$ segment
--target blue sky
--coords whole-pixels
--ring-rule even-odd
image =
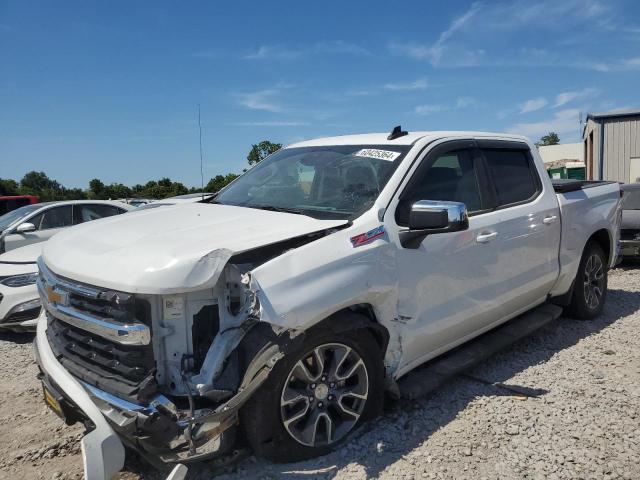
[[[20,179],[27,170],[42,170],[65,185],[85,187],[91,178],[133,184],[164,176],[192,185],[199,185],[197,105],[202,104],[205,178],[244,168],[250,145],[264,139],[285,143],[321,136],[389,130],[397,123],[410,130],[466,129],[519,132],[536,139],[549,130],[556,130],[564,142],[579,140],[578,113],[640,107],[640,2],[633,0],[552,0],[413,2],[336,1],[132,2],[32,2],[0,0],[0,177]]]

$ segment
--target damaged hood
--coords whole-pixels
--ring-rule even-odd
[[[56,274],[82,283],[134,293],[163,294],[192,291],[213,286],[226,263],[232,255],[292,238],[344,225],[347,220],[321,220],[302,215],[223,205],[194,203],[133,212],[90,222],[63,230],[45,243],[42,254],[45,263]]]

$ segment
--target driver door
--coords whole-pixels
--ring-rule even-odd
[[[453,141],[436,147],[423,159],[401,194],[395,213],[390,208],[387,213],[395,217],[389,220],[400,230],[407,228],[409,212],[413,203],[420,200],[445,200],[465,203],[469,214],[469,229],[462,231],[427,235],[416,248],[404,248],[397,239],[398,304],[399,318],[404,323],[401,371],[406,371],[460,343],[500,316],[500,304],[494,288],[500,281],[502,255],[494,241],[496,217],[491,211],[492,193],[487,187],[486,172],[481,156],[470,141]]]

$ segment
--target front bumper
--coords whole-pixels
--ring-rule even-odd
[[[46,328],[46,315],[41,312],[38,322],[38,328],[34,344],[37,363],[42,373],[45,383],[55,384],[57,391],[67,400],[69,405],[80,410],[79,414],[86,419],[92,430],[81,439],[81,448],[83,457],[84,475],[87,480],[98,480],[109,479],[123,467],[125,456],[125,451],[122,443],[101,412],[91,399],[87,392],[77,380],[68,373],[56,359],[48,343],[45,332]]]
[[[223,404],[211,409],[196,410],[193,418],[184,415],[184,410],[178,411],[166,397],[159,395],[146,405],[140,405],[127,401],[79,380],[70,374],[56,359],[47,338],[47,313],[43,310],[39,318],[35,345],[37,362],[42,373],[43,383],[60,394],[62,403],[72,413],[66,417],[81,418],[90,431],[81,441],[85,468],[85,478],[90,480],[108,478],[122,468],[124,460],[123,444],[135,450],[157,467],[164,467],[168,464],[192,462],[225,455],[235,444],[237,413],[244,403],[266,379],[272,367],[281,355],[277,351],[269,352],[269,357],[254,374],[244,382],[238,393]]]
[[[21,306],[37,301],[39,297],[36,285],[30,285],[22,287],[8,287],[0,284],[0,329],[12,331],[35,331],[37,323],[38,310],[32,309],[26,312],[19,311]]]

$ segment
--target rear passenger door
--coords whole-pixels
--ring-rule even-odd
[[[519,142],[489,141],[478,141],[478,146],[484,159],[495,198],[495,205],[493,209],[494,227],[497,234],[495,242],[501,253],[503,270],[500,275],[506,293],[502,302],[503,316],[510,316],[543,301],[557,278],[559,270],[558,248],[560,241],[560,219],[559,208],[554,192],[546,191],[540,175],[547,173],[538,171],[528,146]]]

